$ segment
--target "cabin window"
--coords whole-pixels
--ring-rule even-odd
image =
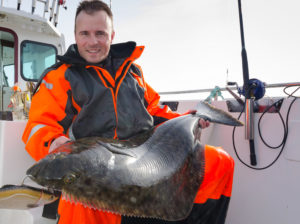
[[[10,64],[12,65],[4,65],[3,68],[3,74],[4,78],[3,81],[3,86],[7,86],[12,87],[14,84],[14,66],[15,68],[14,64]]]
[[[24,79],[28,81],[38,81],[44,70],[49,67],[56,63],[56,61],[57,49],[52,45],[38,42],[30,41],[23,41],[21,44],[21,74],[23,78]]]
[[[3,114],[2,111],[7,111],[11,110],[8,105],[10,104],[10,98],[12,94],[12,88],[15,82],[17,82],[17,59],[16,55],[17,51],[17,36],[14,31],[9,29],[0,27],[0,113],[0,121]]]

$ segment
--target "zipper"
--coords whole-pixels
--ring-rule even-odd
[[[121,83],[122,83],[127,73],[129,68],[131,65],[133,61],[132,60],[128,60],[124,66],[120,75],[118,77],[116,73],[116,76],[115,81],[112,77],[107,71],[106,74],[100,69],[104,69],[98,66],[86,66],[86,68],[94,68],[94,69],[97,73],[103,84],[106,88],[110,89],[112,96],[114,106],[116,121],[116,125],[114,129],[114,139],[118,139],[117,132],[118,123],[117,104],[117,97]]]

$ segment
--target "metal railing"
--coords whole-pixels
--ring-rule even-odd
[[[159,92],[160,95],[165,95],[182,94],[199,93],[203,93],[210,92],[214,90],[214,88],[209,88],[205,89],[199,89],[189,90],[175,91],[171,91]],[[291,86],[300,86],[300,82],[289,82],[287,83],[268,84],[265,84],[265,87],[268,88],[279,88]],[[228,87],[224,87],[219,89],[221,91],[227,91],[228,88],[232,90],[237,90],[237,87],[233,87],[232,86]]]
[[[31,10],[31,14],[34,14],[35,12],[37,2],[40,2],[44,4],[43,17],[46,18],[46,13],[49,13],[49,20],[51,23],[51,20],[56,27],[58,22],[58,18],[60,7],[61,6],[63,6],[66,10],[65,4],[66,0],[52,0],[52,6],[50,8],[50,2],[51,0],[32,0]],[[22,5],[22,0],[18,0],[17,3],[17,10],[20,10]],[[4,0],[1,0],[1,7],[5,6],[4,5]]]

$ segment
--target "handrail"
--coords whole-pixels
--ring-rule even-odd
[[[49,20],[49,22],[52,22],[55,27],[56,27],[58,23],[58,19],[60,7],[62,7],[65,9],[67,9],[66,5],[65,7],[66,0],[52,0],[52,6],[50,8],[50,2],[51,0],[32,0],[31,10],[31,14],[35,14],[35,11],[37,2],[43,3],[44,5],[43,14],[43,18],[46,18],[46,13],[49,13],[49,18],[46,20]],[[18,11],[21,10],[22,2],[22,0],[18,0],[17,3],[17,9]],[[1,7],[4,7],[4,2],[5,1],[1,0]],[[40,14],[39,16],[41,16]]]
[[[182,94],[199,93],[211,92],[215,88],[209,88],[205,89],[199,89],[189,90],[175,91],[171,91],[159,92],[160,95],[165,95]],[[265,88],[277,88],[291,86],[295,85],[296,86],[300,86],[300,82],[290,82],[288,83],[283,83],[269,84],[265,84]],[[225,88],[228,88],[232,90],[236,90],[237,88],[238,87],[224,87],[219,89],[221,90],[219,91],[227,91],[227,89]]]

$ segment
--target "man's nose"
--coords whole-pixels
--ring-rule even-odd
[[[96,35],[92,34],[91,36],[90,34],[90,42],[89,40],[90,44],[97,44],[98,43],[98,39],[97,39]]]

